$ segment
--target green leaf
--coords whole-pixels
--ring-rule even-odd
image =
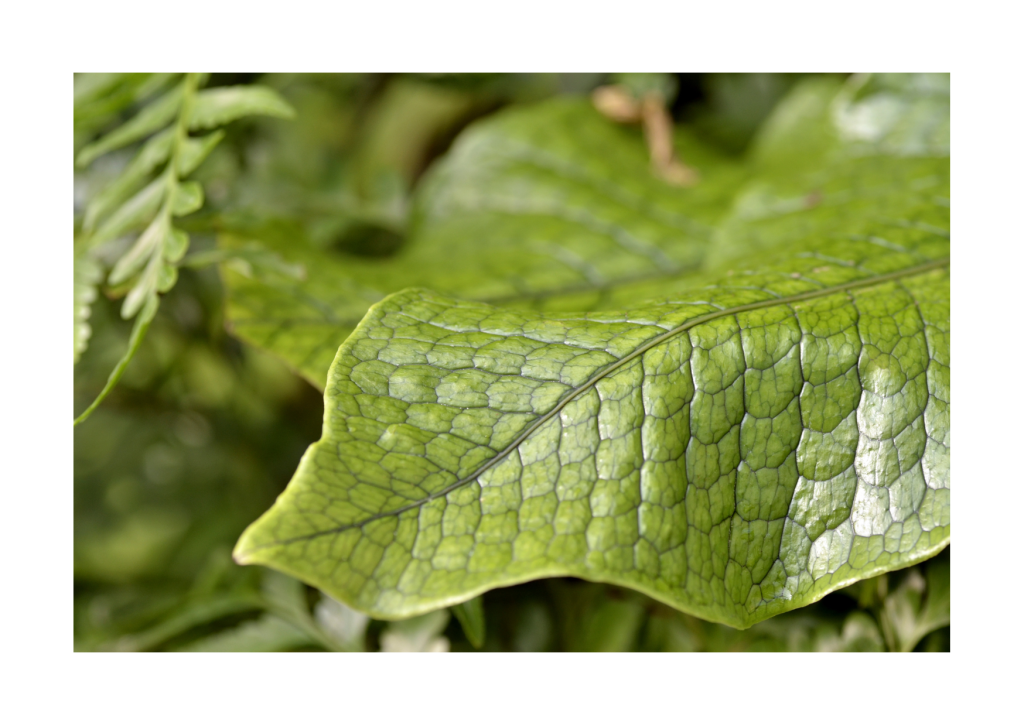
[[[75,75],[74,92],[74,123],[76,130],[83,129],[88,132],[106,125],[117,114],[132,104],[145,100],[162,89],[176,78],[177,74],[121,73],[84,73]]]
[[[173,129],[169,129],[154,136],[146,142],[129,164],[114,181],[100,191],[89,203],[86,209],[82,227],[87,231],[93,230],[98,221],[118,207],[141,187],[152,172],[167,160],[171,149],[173,137]]]
[[[849,652],[880,652],[885,650],[884,642],[876,622],[866,613],[862,611],[853,611],[845,620],[841,633],[839,647],[834,649]]]
[[[109,646],[111,650],[134,652],[154,650],[171,639],[183,635],[190,630],[229,616],[241,614],[258,610],[261,604],[258,598],[248,595],[227,594],[210,597],[187,603],[176,609],[172,615],[149,629],[123,637]]]
[[[896,588],[885,596],[881,617],[883,629],[892,642],[894,650],[909,652],[928,634],[950,624],[950,562],[948,557],[938,557],[929,561],[925,566],[909,570]]]
[[[799,239],[857,234],[899,235],[907,220],[940,228],[949,204],[949,157],[888,155],[886,145],[877,146],[871,155],[860,142],[845,142],[835,125],[834,111],[854,97],[836,78],[811,77],[798,84],[772,115],[755,144],[748,171],[717,153],[684,128],[677,131],[676,144],[685,160],[699,169],[703,180],[694,188],[682,189],[664,184],[651,173],[640,131],[618,126],[597,114],[585,100],[561,99],[500,113],[467,129],[417,192],[411,236],[398,256],[370,261],[313,247],[299,229],[242,227],[220,239],[223,249],[259,244],[289,260],[302,263],[309,272],[306,282],[259,280],[225,271],[229,324],[240,338],[276,354],[322,390],[335,348],[346,338],[370,304],[404,287],[421,286],[462,298],[544,310],[611,310],[634,304],[640,299],[686,289],[703,269],[727,271],[732,260]]]
[[[950,148],[950,74],[877,74],[858,78],[844,90],[833,111],[840,136],[859,154],[882,153],[901,156],[948,156]]]
[[[190,119],[189,128],[193,130],[215,128],[242,117],[252,115],[265,115],[283,118],[294,118],[294,110],[277,92],[265,86],[253,85],[212,88],[199,92]]]
[[[174,216],[185,216],[194,212],[202,207],[204,197],[202,185],[197,182],[193,181],[180,182],[175,194],[172,212]]]
[[[121,205],[145,183],[151,173],[166,161],[170,154],[174,134],[172,129],[168,129],[148,140],[121,174],[90,201],[86,209],[82,227],[87,231],[95,229],[97,223]],[[200,164],[224,136],[224,131],[217,131],[197,139],[186,139],[182,151],[179,171],[182,176],[189,174]]]
[[[198,138],[186,138],[182,149],[179,170],[180,176],[186,176],[195,170],[224,137],[226,133],[222,130],[218,130]]]
[[[366,630],[370,620],[368,616],[328,596],[324,595],[316,607],[315,614],[316,623],[324,633],[346,651],[365,651],[365,645],[364,641]]]
[[[106,220],[89,239],[90,246],[95,247],[135,230],[150,222],[158,210],[164,198],[166,190],[166,181],[162,176],[155,179],[135,194]]]
[[[741,627],[809,603],[856,580],[924,560],[949,543],[949,233],[912,225],[880,237],[815,240],[673,298],[623,311],[569,315],[497,308],[412,289],[377,303],[337,353],[326,387],[324,436],[309,449],[283,496],[241,537],[234,554],[239,562],[266,564],[296,576],[377,618],[400,618],[461,602],[490,588],[562,574],[628,586],[699,617]]]
[[[128,280],[145,267],[162,248],[168,231],[168,223],[165,217],[161,216],[152,220],[147,228],[138,238],[130,250],[118,260],[110,274],[108,281],[110,285],[118,285]]]
[[[467,638],[474,647],[479,649],[483,646],[486,634],[485,619],[482,597],[478,597],[453,605],[452,611],[460,623]]]
[[[383,293],[360,278],[363,270],[372,274],[365,260],[343,259],[294,242],[299,231],[287,228],[281,231],[271,228],[262,231],[258,242],[250,236],[222,235],[218,238],[219,251],[233,256],[248,255],[243,259],[230,259],[220,268],[229,293],[226,303],[226,314],[230,332],[247,342],[274,353],[321,390],[326,383],[327,371],[339,345],[349,334],[370,305],[383,297]],[[302,280],[291,274],[267,274],[260,261],[275,261],[277,267],[289,264],[301,266],[304,273]]]
[[[561,173],[574,166],[548,163],[548,177],[516,158],[515,126],[500,116],[466,134],[422,195],[412,242],[390,265],[332,256],[299,245],[315,285],[275,286],[227,278],[232,295],[272,351],[281,339],[296,352],[310,322],[322,325],[315,345],[329,351],[331,327],[340,340],[352,323],[337,311],[364,303],[347,293],[362,283],[363,298],[422,279],[433,288],[519,307],[504,310],[410,289],[376,305],[338,352],[327,382],[324,438],[310,449],[284,496],[239,541],[235,558],[283,569],[380,618],[396,618],[463,601],[493,587],[557,574],[630,586],[687,612],[741,627],[818,599],[837,587],[926,558],[948,543],[948,349],[949,161],[940,153],[911,155],[844,142],[831,122],[838,86],[813,79],[787,100],[756,145],[751,177],[728,212],[710,212],[703,239],[651,235],[647,210],[614,213],[614,201],[632,198],[629,175]],[[695,268],[656,267],[652,274],[565,289],[564,280],[519,268],[533,239],[571,240],[583,233],[567,223],[610,210],[622,227],[631,225],[675,254],[692,253]],[[810,160],[800,158],[799,140],[824,125]],[[590,198],[572,186],[582,177],[597,180],[604,195]],[[608,139],[581,164],[599,164],[617,145]],[[459,248],[460,226],[475,218],[481,226]],[[658,293],[668,299],[638,306],[640,296]],[[560,103],[535,107],[538,115],[570,107]],[[512,283],[518,294],[498,295],[494,287]],[[509,135],[488,142],[489,129],[504,129]],[[574,303],[589,313],[557,314]],[[551,163],[545,143],[533,155]],[[287,256],[287,239],[269,243]],[[557,131],[524,125],[559,140]],[[574,128],[589,129],[583,110]],[[691,190],[675,190],[678,205]]]
[[[300,629],[283,619],[271,614],[264,614],[260,618],[198,640],[178,650],[188,652],[277,652],[288,651],[319,644]]]
[[[301,231],[274,226],[237,230],[219,241],[226,250],[256,242],[309,270],[306,283],[262,281],[225,271],[230,325],[239,337],[277,354],[321,389],[335,351],[372,304],[388,294],[409,286],[422,286],[472,299],[551,309],[578,309],[595,305],[617,286],[672,278],[697,268],[713,235],[713,225],[724,215],[742,170],[682,129],[676,139],[686,161],[700,168],[704,179],[698,187],[682,190],[664,183],[652,174],[640,130],[621,127],[599,115],[584,99],[558,99],[526,109],[514,109],[472,126],[458,141],[419,195],[412,237],[397,258],[373,261],[319,250],[303,240]]]
[[[103,271],[99,263],[89,256],[76,254],[73,261],[74,284],[74,306],[75,310],[74,325],[74,362],[77,363],[81,355],[87,347],[91,333],[91,329],[88,320],[91,314],[91,304],[95,300],[98,286],[102,279]]]
[[[90,416],[91,414],[114,388],[137,351],[155,315],[159,305],[158,298],[154,295],[145,300],[141,312],[136,319],[130,336],[128,349],[109,376],[106,384],[100,393],[90,406],[77,417],[74,422],[76,426]]]
[[[381,651],[386,652],[447,652],[450,647],[449,641],[441,635],[450,619],[449,611],[442,609],[419,616],[390,624],[381,635]]]
[[[619,600],[606,599],[595,604],[591,609],[587,610],[584,618],[580,624],[580,639],[575,650],[586,652],[621,652],[632,651],[640,628],[643,622],[644,612],[642,606],[637,602],[629,599]]]
[[[189,243],[189,236],[183,231],[172,226],[168,235],[164,238],[163,247],[163,254],[166,261],[171,263],[175,263],[181,260],[187,251]]]
[[[79,167],[85,167],[98,157],[109,152],[128,145],[161,129],[170,123],[177,113],[181,100],[183,85],[178,85],[155,102],[144,107],[136,116],[115,130],[85,147],[78,155],[76,163]]]

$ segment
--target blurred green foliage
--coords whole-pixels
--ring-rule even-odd
[[[307,446],[319,437],[323,405],[320,393],[273,357],[238,342],[225,332],[222,285],[214,266],[216,233],[270,224],[299,230],[317,246],[373,258],[401,249],[411,195],[423,173],[467,124],[496,110],[561,94],[585,94],[611,78],[599,74],[253,75],[212,75],[207,88],[258,82],[277,90],[296,111],[295,119],[246,118],[231,126],[226,137],[192,176],[206,187],[206,206],[180,222],[192,237],[193,265],[164,298],[146,339],[119,386],[88,421],[74,430],[74,641],[76,650],[451,650],[536,651],[949,650],[949,552],[913,568],[858,583],[811,606],[741,631],[684,615],[630,590],[571,579],[550,579],[492,591],[453,612],[441,611],[400,623],[375,622],[291,578],[260,568],[235,566],[229,554],[241,531],[280,494]],[[673,113],[732,155],[744,152],[755,130],[795,80],[791,75],[725,75],[633,79],[675,93]],[[76,279],[76,303],[92,304],[81,321],[92,332],[79,360],[79,315],[76,311],[75,413],[86,408],[127,346],[131,325],[119,317],[119,291],[101,287],[98,296],[79,289]],[[122,121],[170,81],[165,75],[76,76],[75,152]],[[120,150],[75,173],[76,234],[87,203],[131,160],[131,151]],[[119,239],[96,251],[108,269],[130,240]],[[274,260],[249,260],[247,264],[274,270]]]

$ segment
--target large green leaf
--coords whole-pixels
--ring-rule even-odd
[[[364,305],[375,293],[419,283],[464,299],[411,288],[375,305],[339,350],[327,381],[324,438],[309,449],[285,495],[240,540],[235,557],[280,568],[369,613],[386,618],[406,617],[465,600],[490,588],[540,577],[566,575],[626,585],[701,617],[742,627],[815,600],[851,582],[928,558],[949,542],[949,231],[949,162],[939,122],[911,123],[921,104],[942,113],[941,85],[910,78],[882,81],[812,79],[798,87],[761,132],[731,210],[714,212],[716,191],[696,206],[709,215],[702,239],[677,229],[655,248],[678,259],[653,265],[649,275],[617,274],[634,259],[623,253],[610,273],[582,282],[530,262],[530,241],[586,239],[579,252],[611,254],[581,219],[614,213],[616,202],[631,198],[608,168],[594,173],[590,199],[573,184],[587,174],[544,155],[551,125],[531,155],[509,140],[522,129],[504,119],[471,131],[426,187],[409,250],[385,265],[315,253],[304,263],[324,262],[317,286],[295,285],[291,296],[309,309],[332,311]],[[274,323],[273,285],[243,288],[262,308],[267,347],[284,355],[313,316]],[[848,118],[880,92],[906,102],[870,133],[850,134]],[[619,228],[641,230],[658,212],[621,212]],[[574,107],[561,102],[532,109],[538,116]],[[336,336],[346,336],[352,323],[334,312]],[[322,325],[318,346],[330,350],[330,326]],[[675,189],[667,197],[684,206],[690,190]],[[714,163],[705,172],[706,191],[714,190]],[[470,241],[501,238],[494,247]],[[583,105],[576,126],[589,123]]]
[[[836,239],[790,250],[784,257],[663,302],[625,311],[570,316],[504,309],[447,298],[418,288],[393,295],[374,307],[337,353],[326,388],[324,437],[307,451],[291,484],[272,509],[246,531],[236,549],[237,560],[280,568],[379,618],[405,617],[462,601],[488,589],[539,577],[566,575],[626,585],[700,617],[742,627],[813,601],[850,582],[927,558],[949,543],[949,235],[909,223],[900,236]]]
[[[558,99],[534,106],[507,112],[477,124],[462,136],[419,194],[409,241],[396,257],[384,260],[369,260],[316,248],[302,240],[301,232],[277,224],[221,237],[221,245],[230,249],[255,242],[308,269],[307,281],[300,286],[286,280],[261,278],[226,269],[229,322],[237,336],[276,353],[321,389],[335,351],[372,304],[388,294],[412,286],[422,286],[476,300],[549,309],[579,309],[595,306],[616,286],[675,277],[699,267],[718,221],[723,216],[742,173],[738,166],[681,129],[675,139],[683,157],[703,173],[701,185],[687,190],[662,183],[651,171],[639,129],[621,127],[599,115],[585,99]]]

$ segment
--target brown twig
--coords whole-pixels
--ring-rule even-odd
[[[592,93],[592,101],[596,109],[606,117],[619,123],[642,123],[645,139],[655,173],[663,180],[673,185],[685,187],[694,185],[699,179],[698,171],[685,164],[677,155],[674,148],[672,132],[673,123],[662,96],[656,93],[648,93],[638,102],[624,85],[601,86]]]

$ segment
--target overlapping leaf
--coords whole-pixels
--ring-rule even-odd
[[[308,451],[286,493],[238,542],[237,558],[279,567],[378,617],[403,617],[462,601],[493,587],[551,575],[569,575],[630,586],[688,612],[741,627],[815,600],[839,586],[929,557],[949,542],[949,305],[948,160],[937,146],[906,143],[923,124],[890,124],[866,141],[844,142],[835,125],[821,135],[815,163],[786,164],[786,132],[763,138],[758,171],[714,234],[717,274],[686,273],[680,257],[667,275],[631,289],[627,275],[590,291],[585,309],[619,311],[561,314],[566,278],[556,277],[554,299],[538,291],[542,274],[466,281],[475,297],[532,304],[533,310],[494,307],[414,289],[392,295],[374,307],[338,352],[327,382],[324,437]],[[505,214],[523,240],[550,211],[542,194],[532,208],[528,185],[473,177],[489,160],[481,151],[466,168],[466,184],[435,182],[435,222],[451,240]],[[834,97],[805,115],[838,114],[859,101]],[[658,290],[668,299],[637,305],[637,290]],[[495,294],[512,280],[522,283],[518,297]],[[455,280],[463,271],[458,258],[446,260]],[[573,235],[558,219],[561,239]],[[572,209],[573,195],[559,197]]]
[[[777,244],[794,243],[793,235],[827,233],[866,214],[875,222],[886,216],[897,223],[935,206],[935,197],[948,193],[948,143],[926,142],[948,116],[948,77],[923,82],[916,77],[842,84],[832,78],[810,79],[798,86],[765,126],[746,170],[723,157],[682,129],[675,140],[683,158],[702,172],[698,187],[684,190],[662,183],[651,172],[639,131],[614,125],[581,100],[558,100],[495,116],[468,129],[418,193],[410,238],[397,256],[383,260],[368,260],[312,247],[298,230],[271,225],[221,237],[225,249],[258,243],[308,269],[308,282],[300,288],[289,283],[226,272],[229,323],[240,338],[275,353],[321,389],[335,348],[347,337],[369,305],[404,287],[422,286],[467,299],[546,310],[611,309],[686,288],[693,273],[705,268],[727,269],[730,260]],[[870,108],[880,105],[890,109],[881,117]],[[801,215],[798,226],[791,223],[793,212],[808,212]],[[922,104],[939,118],[922,115]]]
[[[697,268],[743,172],[682,129],[675,140],[683,157],[703,173],[702,185],[683,193],[652,175],[639,130],[620,127],[599,115],[585,99],[562,99],[496,116],[466,131],[419,195],[409,243],[395,257],[381,262],[314,249],[296,232],[273,227],[223,237],[220,244],[231,249],[255,241],[293,261],[306,265],[309,281],[300,288],[226,271],[228,315],[233,331],[242,338],[279,355],[321,389],[333,354],[372,303],[404,287],[420,285],[463,297],[509,305],[564,309],[589,308],[599,303],[608,292],[625,283],[672,277]]]

